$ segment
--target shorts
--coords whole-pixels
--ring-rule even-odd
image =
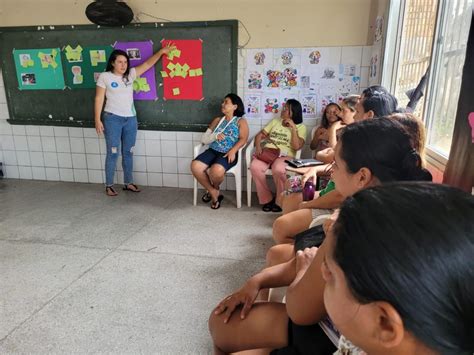
[[[229,170],[237,164],[238,160],[238,153],[236,153],[236,159],[231,163],[229,163],[227,157],[223,156],[227,153],[222,153],[209,148],[194,159],[202,162],[208,166],[210,166],[214,164],[218,164],[224,167],[225,171]]]
[[[332,355],[337,349],[321,328],[319,324],[315,324],[307,326],[296,325],[289,318],[288,329],[288,346],[274,350],[269,354],[274,355]]]

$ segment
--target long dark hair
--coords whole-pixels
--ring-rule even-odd
[[[127,68],[123,76],[124,79],[128,80],[128,78],[130,70],[130,60],[128,54],[124,51],[119,49],[115,49],[110,55],[107,63],[106,70],[107,71],[113,72],[114,66],[113,68],[113,64],[118,56],[123,56],[126,58],[127,62]]]
[[[410,138],[401,124],[393,120],[384,117],[376,120],[366,120],[349,125],[344,128],[339,139],[342,145],[341,156],[347,166],[349,172],[354,173],[365,167],[369,169],[374,176],[378,178],[380,182],[401,181],[432,181],[432,176],[428,171],[422,168],[422,161],[420,156],[412,146]]]
[[[291,118],[295,124],[300,124],[303,122],[302,107],[299,101],[295,99],[288,99],[286,102],[287,105],[289,105],[291,112]]]
[[[336,106],[340,111],[341,107],[336,103],[332,102],[325,107],[321,120],[321,125],[322,127],[327,129],[330,125],[329,121],[327,117],[327,111],[329,107],[334,106]],[[341,120],[338,116],[337,119],[337,120]]]
[[[233,93],[230,93],[226,95],[225,98],[229,98],[231,100],[232,104],[237,105],[237,108],[234,112],[233,116],[240,117],[241,117],[245,114],[245,110],[243,102],[241,98],[237,95]]]
[[[385,185],[364,189],[345,200],[334,227],[335,243],[333,257],[344,273],[351,293],[359,303],[366,304],[377,301],[385,301],[392,305],[401,316],[405,328],[424,344],[442,354],[473,354],[474,344],[474,197],[461,191],[445,185],[426,183],[405,183]]]

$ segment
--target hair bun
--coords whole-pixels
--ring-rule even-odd
[[[432,176],[430,172],[421,166],[421,158],[415,149],[410,149],[412,150],[408,151],[403,159],[401,166],[402,166],[402,173],[401,180],[426,181],[432,181]]]

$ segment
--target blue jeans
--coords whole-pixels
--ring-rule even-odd
[[[133,150],[136,142],[137,128],[137,120],[136,116],[128,117],[124,117],[113,114],[112,113],[104,112],[103,116],[104,132],[107,150],[105,166],[106,178],[106,186],[112,186],[114,182],[114,176],[119,149],[121,145],[122,164],[124,175],[124,183],[125,185],[133,183]]]

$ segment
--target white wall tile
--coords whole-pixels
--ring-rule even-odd
[[[23,166],[29,166],[31,165],[30,156],[28,151],[18,151],[16,152],[18,165]]]
[[[91,138],[98,138],[97,131],[96,132],[95,128],[83,128],[83,131],[84,137]]]
[[[31,136],[39,136],[40,134],[40,130],[39,126],[29,125],[27,126],[26,127],[26,135]]]
[[[165,157],[176,157],[177,155],[177,148],[176,141],[169,141],[161,140],[161,148],[162,156]]]
[[[27,139],[26,136],[14,136],[15,148],[18,151],[27,151],[28,149]]]
[[[42,147],[41,138],[38,136],[28,136],[27,138],[28,150],[31,152],[42,152]]]
[[[161,156],[161,141],[159,140],[145,140],[146,151],[146,155],[149,156]]]
[[[69,137],[56,137],[55,139],[57,152],[68,153],[71,151]]]
[[[179,174],[178,177],[178,187],[181,188],[193,188],[193,176],[191,175],[183,174]]]
[[[361,65],[362,55],[362,49],[364,49],[360,46],[349,46],[345,47],[342,47],[341,59],[341,63],[344,64],[355,64],[360,66]]]
[[[106,154],[106,143],[104,138],[102,137],[103,138],[99,138],[99,150],[101,154]]]
[[[0,135],[12,135],[12,130],[11,126],[8,122],[0,121]]]
[[[338,64],[340,63],[341,58],[341,54],[342,48],[340,47],[328,47],[326,52],[326,56],[325,58],[321,58],[321,64],[325,65]]]
[[[47,136],[51,137],[54,136],[54,132],[53,127],[49,126],[40,126],[40,135],[45,137]]]
[[[64,180],[61,178],[60,180],[60,170],[57,168],[45,168],[46,175],[46,179],[50,181],[73,181],[72,176],[71,174],[71,180]],[[72,174],[72,170],[70,169],[60,169],[63,170],[70,170]]]
[[[100,170],[88,170],[89,182],[94,183],[104,183],[104,181],[103,172]]]
[[[3,103],[0,103],[0,119],[5,120],[10,118],[9,115],[7,104]]]
[[[13,136],[14,135],[18,135],[16,136],[24,135],[22,136],[26,135],[26,131],[25,126],[21,125],[12,125]]]
[[[178,174],[168,174],[164,173],[163,176],[163,186],[170,187],[178,187]]]
[[[202,136],[203,132],[193,132],[193,141],[200,141]]]
[[[46,175],[45,168],[43,167],[32,167],[31,169],[32,171],[33,179],[38,180],[46,180]]]
[[[4,164],[7,165],[17,165],[17,160],[16,153],[14,150],[10,151],[8,150],[4,150],[3,152]]]
[[[54,127],[54,135],[57,137],[69,137],[69,132],[68,127]]]
[[[148,157],[147,155],[146,160],[147,171],[150,172],[156,173],[157,172],[162,172],[162,164],[161,157]],[[153,185],[156,186],[158,185]]]
[[[42,136],[41,139],[43,150],[45,152],[56,152],[56,148],[55,139],[54,137],[44,136]]]
[[[84,137],[83,130],[83,128],[77,127],[69,127],[69,136],[72,137],[80,138]]]
[[[88,171],[85,169],[73,169],[74,181],[77,182],[84,183],[88,183],[89,181]]]
[[[372,53],[372,46],[365,46],[363,47],[362,56],[362,61],[361,66],[370,66],[370,61]]]
[[[87,168],[85,154],[72,154],[72,158],[73,166],[74,169],[85,169]]]
[[[44,159],[43,152],[29,152],[30,155],[31,165],[35,167],[44,167]]]
[[[85,150],[86,153],[89,154],[98,154],[100,153],[99,140],[98,138],[84,138]]]
[[[162,157],[162,167],[163,173],[172,173],[176,174],[177,172],[177,158],[167,157]]]
[[[3,135],[0,137],[1,147],[4,150],[15,150],[14,140],[13,136],[9,135]]]
[[[145,131],[141,130],[138,130],[137,133],[136,139],[144,140],[145,138]]]
[[[148,173],[148,185],[151,186],[159,186],[159,187],[163,186],[163,178],[161,173]]]
[[[33,177],[31,167],[19,166],[18,169],[19,169],[19,173],[20,179],[32,179]]]
[[[134,149],[134,155],[144,156],[146,155],[146,151],[145,140],[143,140],[139,139],[141,140],[136,140],[136,143]]]
[[[161,138],[161,140],[167,140],[176,141],[176,132],[174,132],[162,131],[160,136]]]
[[[144,186],[148,185],[147,177],[147,173],[139,172],[133,172],[133,175],[134,183],[138,185],[142,185]]]
[[[137,172],[145,172],[147,171],[146,158],[147,157],[141,156],[134,156],[133,163],[133,170]]]
[[[190,158],[178,158],[178,173],[181,174],[191,174],[190,166],[192,159]]]
[[[72,158],[70,153],[57,153],[58,163],[59,167],[62,168],[72,168]]]
[[[5,166],[4,169],[5,174],[3,175],[7,178],[18,179],[19,177],[19,173],[18,166]]]
[[[188,141],[192,141],[193,139],[193,133],[191,132],[177,132],[177,141],[184,141],[182,140]]]
[[[180,157],[184,157],[193,158],[193,150],[194,146],[193,145],[193,141],[178,141],[177,144],[177,156]]]
[[[161,136],[161,132],[159,131],[143,131],[144,133],[145,140],[159,140]]]
[[[101,162],[100,155],[96,154],[87,154],[86,156],[87,164],[87,168],[90,169],[101,170],[103,167]]]
[[[85,153],[84,138],[80,138],[72,137],[71,139],[70,137],[71,151],[73,153]]]
[[[58,167],[58,158],[57,153],[53,152],[45,152],[44,155],[44,166],[47,167]]]
[[[368,87],[369,85],[369,67],[361,67],[361,72],[360,87]]]

